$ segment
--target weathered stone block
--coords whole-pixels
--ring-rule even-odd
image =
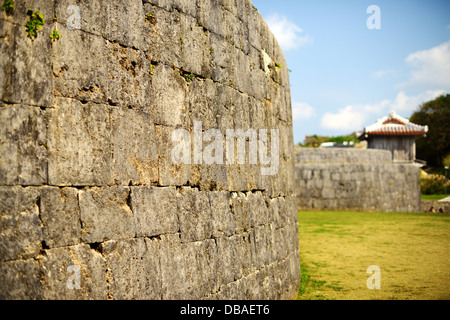
[[[230,201],[231,201],[229,192],[209,192],[208,194],[211,207],[213,230],[212,234],[214,238],[223,237],[228,237],[234,234],[235,228],[235,221],[230,206]]]
[[[148,107],[150,94],[152,66],[144,52],[131,47],[123,46],[119,43],[106,40],[100,36],[75,29],[71,29],[60,26],[62,37],[53,44],[53,53],[55,57],[53,64],[53,73],[55,77],[55,91],[56,95],[78,99],[82,101],[93,101],[99,103],[105,103],[144,110]],[[76,62],[81,60],[86,61],[82,65]],[[92,59],[93,55],[97,58]]]
[[[210,239],[213,229],[212,215],[210,203],[207,192],[201,192],[197,189],[192,188],[182,187],[177,195],[178,199],[178,213],[181,235],[181,240],[183,243],[188,242],[205,240],[206,239]]]
[[[172,233],[177,233],[179,229],[179,225],[177,211],[177,191],[175,187],[131,187],[131,206],[133,210],[135,226],[136,226],[136,235],[139,237],[149,237]]]
[[[44,19],[49,20],[53,18],[52,15],[54,1],[24,1],[16,3],[13,16],[6,16],[3,10],[0,15],[0,101],[5,101],[9,103],[22,103],[28,105],[51,107],[53,98],[53,79],[51,67],[52,63],[51,39],[48,35],[51,33],[50,24],[44,24],[43,30],[38,30],[37,37],[33,38],[28,36],[25,26],[29,17],[25,14],[30,9],[39,11],[44,15]]]
[[[183,63],[183,70],[202,76],[204,78],[210,78],[212,74],[214,66],[212,56],[214,53],[210,44],[209,36],[209,32],[203,29],[203,27],[199,26],[195,18],[184,14],[180,14],[180,26],[181,56]]]
[[[79,191],[79,202],[81,214],[82,232],[82,240],[88,243],[94,243],[112,239],[117,240],[131,238],[136,235],[133,212],[129,206],[130,189],[127,187],[95,187],[83,189]]]
[[[35,258],[41,249],[41,243],[43,238],[42,231],[42,223],[39,217],[39,189],[31,187],[26,188],[18,187],[0,187],[0,213],[1,217],[0,240],[0,261]]]
[[[49,158],[49,181],[50,185],[69,186],[106,185],[112,181],[112,167],[111,129],[109,107],[103,105],[85,104],[73,99],[57,98],[56,107],[50,111],[48,140]]]
[[[251,218],[253,226],[257,226],[264,225],[271,223],[273,218],[270,214],[269,210],[267,206],[266,201],[261,190],[256,192],[250,192],[247,194],[248,204],[249,204],[248,208]]]
[[[162,300],[176,300],[187,299],[191,298],[187,294],[187,284],[186,280],[187,276],[186,271],[186,264],[183,255],[181,240],[179,234],[162,235],[161,238],[160,244],[161,256],[160,262],[162,267],[161,270],[161,284]]]
[[[40,272],[42,273],[43,299],[48,300],[57,300],[61,299],[78,300],[105,300],[107,296],[106,264],[104,259],[99,252],[92,250],[87,244],[81,244],[75,246],[46,250],[45,255],[39,256]]]
[[[185,264],[185,277],[184,279],[187,289],[185,293],[188,299],[199,299],[204,298],[211,292],[215,292],[218,288],[216,270],[217,269],[216,260],[217,258],[215,244],[214,240],[204,240],[206,241],[195,242],[184,244],[182,247]]]
[[[74,188],[45,187],[41,189],[40,202],[40,217],[44,226],[43,231],[45,244],[50,248],[74,245],[80,243],[81,235],[80,212],[78,204],[78,190]]]
[[[136,185],[151,185],[157,183],[159,178],[158,173],[159,160],[158,145],[156,138],[156,130],[150,115],[142,112],[128,109],[111,108],[111,130],[113,157],[113,178],[116,183],[120,185],[129,185],[129,183]]]
[[[47,135],[45,112],[39,108],[21,105],[7,105],[0,108],[0,184],[5,185],[39,185],[47,182],[47,158],[48,154]]]
[[[211,80],[202,80],[194,79],[189,86],[188,93],[189,105],[190,123],[192,124],[196,121],[202,122],[202,130],[216,129],[218,128],[217,121],[221,116],[217,96],[217,88],[215,83]]]
[[[158,155],[159,181],[158,185],[163,186],[176,186],[185,185],[190,181],[192,181],[193,170],[191,165],[181,162],[174,161],[172,157],[172,153],[175,147],[180,142],[172,140],[172,134],[176,129],[172,127],[161,126],[157,125],[156,128],[156,135],[158,143]]]
[[[101,245],[102,253],[105,257],[108,270],[108,280],[109,286],[108,290],[109,298],[118,300],[145,299],[156,300],[161,299],[161,270],[159,244],[160,240],[155,240],[139,238],[135,239],[116,241],[108,241]]]
[[[187,102],[186,92],[188,83],[184,77],[176,70],[165,65],[159,65],[155,66],[155,71],[152,80],[151,92],[150,93],[152,98],[151,111],[154,117],[154,121],[158,124],[176,127],[181,127],[188,128],[190,124],[188,110],[189,106]]]
[[[33,300],[42,299],[42,288],[40,280],[40,272],[38,262],[32,258],[28,260],[20,260],[4,262],[0,262],[0,300]]]
[[[164,5],[155,4],[157,5],[155,6],[144,2],[144,11],[146,15],[151,14],[153,18],[145,22],[143,35],[141,35],[145,42],[145,46],[149,49],[146,53],[150,61],[156,61],[161,62],[168,66],[180,67],[185,63],[182,59],[181,45],[182,39],[180,18],[180,14],[170,12],[173,8],[166,9]],[[173,5],[172,1],[167,1],[169,6]]]
[[[234,218],[235,223],[236,225],[235,229],[235,233],[238,234],[242,233],[250,229],[253,225],[252,217],[249,211],[249,202],[246,194],[241,192],[232,192],[231,195],[230,205]]]

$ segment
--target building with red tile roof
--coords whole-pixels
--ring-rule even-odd
[[[399,162],[412,162],[416,161],[415,140],[420,137],[425,136],[428,131],[428,126],[423,126],[412,123],[407,119],[396,114],[394,110],[389,115],[382,118],[373,124],[364,128],[363,132],[359,136],[359,140],[367,140],[367,148],[378,149],[383,149],[391,151],[393,160]]]

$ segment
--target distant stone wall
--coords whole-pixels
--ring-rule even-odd
[[[367,149],[350,149],[328,148],[320,149],[298,148],[295,150],[296,156],[296,166],[298,209],[303,210],[321,210],[325,209],[338,210],[385,211],[416,212],[420,211],[419,169],[413,165],[393,163],[390,151]]]
[[[91,0],[17,1],[13,14],[0,13],[0,299],[289,299],[295,296],[299,286],[300,270],[289,77],[283,53],[259,13],[248,0],[231,1]],[[275,175],[262,175],[264,164],[205,164],[173,163],[172,152],[176,144],[170,137],[175,130],[184,129],[193,136],[194,121],[202,121],[202,131],[214,129],[224,132],[228,129],[279,129],[279,166]],[[29,18],[26,13],[29,8],[41,12],[46,22],[35,39],[28,37],[25,26]],[[57,30],[62,37],[51,39],[52,30]]]
[[[429,211],[432,207],[435,209],[436,213],[441,209],[447,214],[450,213],[450,201],[442,202],[443,201],[433,200],[421,200],[421,208],[420,212],[429,212]]]

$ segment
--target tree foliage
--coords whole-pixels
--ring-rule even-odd
[[[429,130],[426,136],[418,139],[416,143],[416,158],[427,161],[427,166],[437,169],[442,167],[443,161],[446,156],[450,154],[450,94],[446,94],[438,97],[434,100],[425,103],[420,106],[416,112],[411,116],[410,121],[416,124],[423,125],[428,125]]]
[[[318,135],[309,136],[305,137],[304,144],[303,142],[302,146],[307,147],[319,147],[321,143],[328,142],[333,142],[338,145],[343,143],[346,142],[351,142],[358,143],[358,140],[356,136],[356,133],[351,133],[353,134],[342,136],[331,137],[325,136],[316,136]]]

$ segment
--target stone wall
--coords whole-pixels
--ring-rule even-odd
[[[433,207],[435,210],[437,214],[440,208],[441,209],[447,214],[450,213],[450,201],[427,200],[426,200],[421,200],[421,208],[420,212],[429,212],[429,210]]]
[[[328,148],[324,149],[296,148],[295,153],[297,184],[298,206],[299,210],[321,210],[326,209],[337,210],[420,212],[420,205],[419,168],[409,164],[397,164],[393,162],[390,151],[369,149],[350,149]]]
[[[260,15],[250,1],[189,0],[115,0],[111,1],[87,0],[16,1],[14,14],[0,13],[0,299],[291,299],[298,290],[300,272],[289,78],[283,53]],[[173,163],[171,151],[176,147],[170,136],[178,128],[193,134],[194,121],[202,121],[202,130],[251,129],[279,129],[279,167],[276,175],[261,174],[262,164],[203,164]],[[27,36],[28,8],[41,12],[46,22],[35,38]],[[51,39],[52,30],[57,30],[62,37]]]

